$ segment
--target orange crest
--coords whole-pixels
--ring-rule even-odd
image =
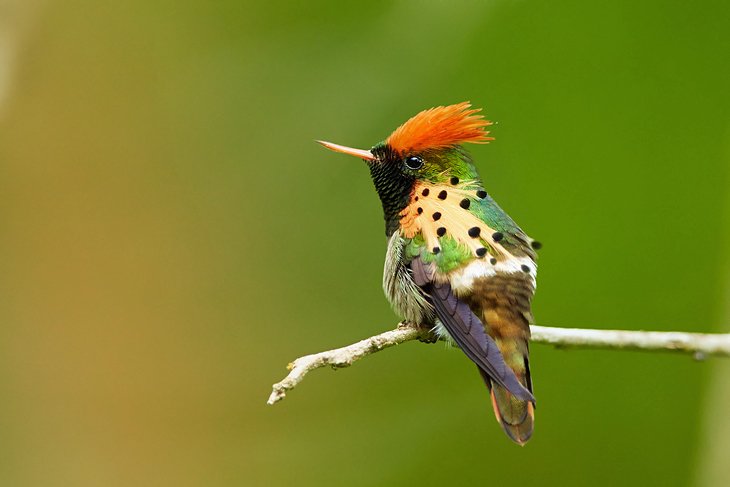
[[[482,109],[471,109],[470,101],[453,105],[437,107],[422,111],[410,119],[394,131],[388,138],[386,143],[399,153],[404,153],[429,149],[449,147],[466,142],[477,143],[487,143],[494,138],[486,136],[490,133],[484,129],[493,123],[484,119],[482,115],[476,115]]]

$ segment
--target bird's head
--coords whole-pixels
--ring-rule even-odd
[[[478,114],[481,109],[472,109],[469,101],[453,105],[437,107],[422,111],[397,128],[388,138],[374,146],[369,150],[357,149],[322,141],[317,141],[328,149],[360,158],[368,164],[374,184],[382,202],[386,224],[386,234],[390,234],[398,228],[402,213],[414,196],[417,187],[464,186],[464,183],[478,184],[478,175],[467,153],[462,147],[463,143],[487,143],[492,139],[486,129],[492,123]]]

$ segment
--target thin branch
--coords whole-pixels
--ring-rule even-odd
[[[297,386],[308,372],[328,365],[334,368],[341,368],[349,366],[354,362],[366,356],[381,350],[424,336],[428,331],[413,325],[400,324],[397,328],[366,339],[345,347],[300,357],[286,367],[290,370],[286,378],[273,386],[273,391],[266,403],[272,405],[284,398],[287,392]]]
[[[548,344],[563,348],[598,348],[649,351],[671,351],[689,353],[693,354],[698,360],[710,355],[730,357],[730,334],[708,334],[676,332],[635,331],[584,329],[549,327],[532,325],[531,329],[532,333],[531,342]]]
[[[706,334],[675,332],[656,332],[562,328],[532,325],[532,343],[543,343],[562,348],[597,348],[652,351],[670,351],[690,353],[698,360],[710,355],[730,357],[730,334]],[[267,402],[272,405],[286,397],[286,392],[296,387],[308,372],[323,367],[343,368],[368,355],[399,344],[417,339],[433,341],[434,337],[429,330],[416,325],[400,323],[397,329],[379,334],[345,347],[300,357],[288,365],[289,373],[285,379],[273,385],[273,390]]]

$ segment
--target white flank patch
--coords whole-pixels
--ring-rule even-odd
[[[492,265],[489,261],[488,255],[486,259],[476,259],[463,268],[452,272],[449,276],[449,280],[452,288],[458,294],[463,291],[467,291],[471,289],[476,278],[491,277],[499,273],[507,274],[516,273],[526,274],[522,268],[523,264],[529,268],[529,275],[532,281],[533,287],[536,287],[536,279],[537,267],[534,261],[528,257],[510,257],[497,263],[496,265]]]
[[[442,323],[437,317],[435,320],[435,324],[431,331],[444,340],[448,347],[456,346],[454,341],[448,331]]]

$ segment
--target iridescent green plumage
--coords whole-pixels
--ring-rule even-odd
[[[470,261],[473,257],[469,249],[465,246],[459,243],[452,237],[446,236],[439,239],[441,245],[438,255],[428,251],[422,235],[420,234],[412,238],[405,240],[406,250],[406,256],[408,260],[421,256],[426,263],[433,263],[437,266],[438,272],[447,273],[454,270]]]

